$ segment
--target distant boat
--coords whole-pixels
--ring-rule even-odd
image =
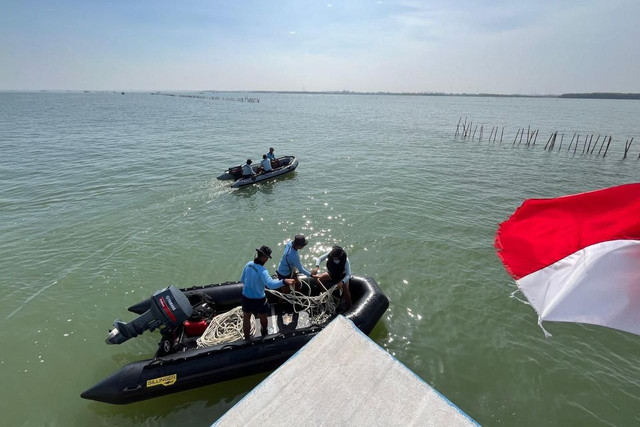
[[[262,173],[251,178],[242,178],[242,167],[241,165],[230,168],[224,173],[216,178],[220,180],[228,180],[232,179],[236,182],[231,186],[235,188],[239,187],[249,185],[268,180],[284,175],[293,171],[298,167],[298,161],[295,156],[284,156],[276,159],[279,166],[275,168],[270,172]],[[257,163],[252,165],[252,169],[257,172],[260,165]]]

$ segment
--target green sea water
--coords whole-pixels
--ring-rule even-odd
[[[347,248],[354,274],[373,276],[390,300],[390,307],[371,335],[375,341],[483,425],[637,425],[640,421],[640,337],[600,327],[557,323],[545,325],[554,337],[545,339],[532,308],[509,296],[516,287],[492,249],[495,230],[526,198],[558,196],[637,181],[640,173],[640,101],[441,97],[252,94],[260,103],[153,96],[147,93],[0,93],[0,321],[1,424],[6,426],[210,425],[264,378],[266,373],[125,406],[114,406],[80,399],[80,393],[127,363],[152,356],[159,335],[147,333],[118,347],[103,343],[114,318],[132,319],[126,307],[173,283],[181,287],[240,279],[241,269],[261,244],[274,248],[273,272],[286,240],[305,232],[311,242],[301,253],[305,263],[336,243]],[[301,161],[296,172],[275,181],[237,190],[216,178],[225,168],[265,153],[272,145],[278,155],[293,154]],[[574,132],[614,135],[607,157],[565,150]],[[453,138],[460,115],[484,127],[485,140],[481,142]],[[512,144],[517,128],[541,129],[535,147]],[[564,134],[564,149],[550,153],[541,149],[555,129]],[[505,127],[503,145],[485,141],[491,126]],[[636,135],[627,160],[622,160],[624,141]]]

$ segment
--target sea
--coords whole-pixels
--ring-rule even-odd
[[[608,328],[572,323],[545,323],[552,337],[545,339],[533,308],[525,303],[497,256],[493,245],[496,229],[525,199],[555,197],[638,181],[640,173],[640,102],[629,100],[391,95],[163,92],[173,97],[141,92],[1,92],[0,97],[0,360],[2,426],[166,426],[211,424],[265,378],[268,372],[124,406],[82,400],[80,393],[128,363],[153,356],[160,335],[148,332],[119,346],[107,346],[104,341],[114,319],[133,320],[125,308],[172,284],[181,287],[239,280],[243,267],[261,244],[271,246],[275,257],[267,265],[272,274],[286,242],[302,232],[311,242],[300,252],[305,265],[336,244],[346,248],[354,274],[373,277],[390,300],[389,308],[370,335],[372,339],[482,425],[638,425],[640,421],[640,337]],[[227,168],[262,156],[272,146],[277,155],[294,155],[300,160],[296,172],[272,181],[237,189],[215,178]],[[585,135],[601,136],[596,151],[583,148]],[[606,156],[597,153],[606,134],[613,138]],[[559,132],[552,152],[544,149],[553,131]],[[473,131],[466,139],[461,136],[464,121]],[[624,160],[625,140],[635,138]],[[495,139],[487,140],[493,127],[501,130]],[[582,138],[568,150],[573,136]],[[524,139],[514,138],[524,128]]]

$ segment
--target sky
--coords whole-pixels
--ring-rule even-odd
[[[54,1],[0,0],[0,90],[250,90],[485,93],[554,94],[573,92],[640,92],[640,0],[438,0],[428,1],[352,0],[348,1],[276,0],[177,1],[117,0]]]

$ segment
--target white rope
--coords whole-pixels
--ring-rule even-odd
[[[332,295],[337,286],[336,285],[316,296],[311,296],[291,288],[290,292],[286,294],[273,290],[267,289],[266,291],[293,305],[294,312],[308,311],[310,323],[316,325],[324,323],[335,313],[339,300]],[[244,339],[243,324],[243,313],[241,307],[237,307],[232,310],[214,317],[202,335],[196,340],[198,348],[203,348]],[[252,315],[250,336],[255,333],[255,322]],[[301,280],[301,284],[305,285],[311,294],[311,288],[309,283]]]
[[[222,314],[213,317],[210,323],[200,338],[196,340],[198,348],[213,346],[219,344],[236,341],[244,339],[243,324],[243,314],[241,306]],[[255,323],[252,318],[251,325],[251,335],[255,334]]]
[[[303,293],[292,288],[290,292],[286,294],[273,290],[266,291],[292,304],[295,312],[308,311],[310,323],[317,325],[326,322],[331,315],[335,313],[339,301],[332,295],[337,286],[335,285],[328,290],[319,294],[318,296],[311,296]],[[300,282],[305,285],[310,289],[310,284],[303,281]],[[298,309],[299,306],[303,308]]]
[[[510,294],[510,298],[513,298],[524,304],[531,305],[529,302],[522,299],[515,295],[517,293],[522,291],[519,289],[517,289]]]

